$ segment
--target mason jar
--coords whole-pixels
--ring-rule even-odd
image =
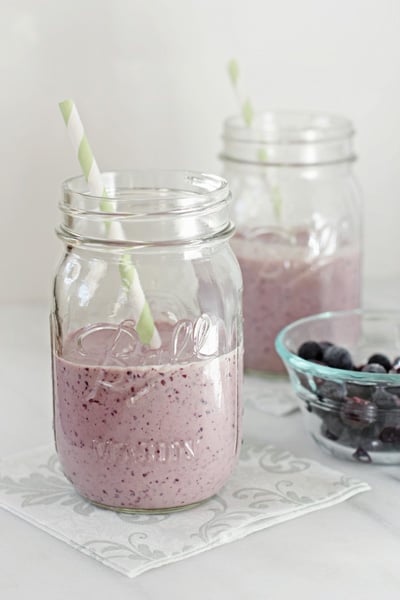
[[[109,172],[102,175],[108,199],[92,196],[82,176],[65,181],[61,203],[62,221],[57,233],[66,246],[54,283],[54,303],[51,317],[54,403],[54,429],[57,452],[64,474],[83,497],[102,507],[125,511],[178,509],[199,503],[219,491],[229,477],[237,460],[241,442],[242,391],[242,317],[241,302],[242,282],[239,266],[228,242],[234,230],[230,217],[230,193],[226,181],[216,176],[187,172]]]
[[[227,119],[224,126],[222,159],[224,164],[224,174],[230,185],[233,197],[233,217],[237,229],[231,244],[241,266],[244,286],[243,304],[244,316],[244,365],[247,370],[265,373],[282,373],[284,367],[274,348],[275,337],[282,328],[298,318],[325,311],[357,308],[360,304],[361,276],[361,201],[359,188],[352,170],[354,160],[352,123],[343,117],[309,112],[263,112],[255,115],[251,127],[246,126],[240,116]]]

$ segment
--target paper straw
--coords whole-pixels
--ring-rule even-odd
[[[239,76],[240,72],[238,63],[235,59],[231,59],[228,64],[228,72],[231,83],[239,105],[242,117],[247,127],[251,127],[254,115],[254,113],[250,99],[247,97],[244,101],[238,87],[239,80]]]
[[[101,174],[91,148],[76,107],[72,100],[64,100],[59,105],[75,152],[77,156],[91,193],[96,196],[104,197],[100,204],[100,210],[109,213],[115,212],[114,205],[111,201],[107,199],[108,195],[103,183]],[[155,326],[151,311],[141,286],[139,276],[128,254],[123,254],[119,264],[119,270],[123,286],[130,293],[132,300],[132,317],[136,324],[136,330],[140,339],[143,344],[148,344],[154,349],[159,348],[161,344],[160,336]],[[119,228],[113,231],[112,224],[106,222],[106,228],[108,235],[120,239],[124,239],[122,228],[118,222]]]
[[[241,115],[245,124],[250,129],[253,123],[254,113],[252,104],[249,98],[247,98],[243,101],[239,88],[239,80],[240,72],[238,63],[235,59],[231,59],[228,63],[227,68],[229,77],[240,109]],[[264,180],[268,191],[272,206],[274,215],[278,223],[280,223],[282,214],[282,196],[278,185],[272,186],[266,172],[264,174]],[[260,147],[257,152],[257,160],[262,163],[267,163],[268,157],[265,147]]]

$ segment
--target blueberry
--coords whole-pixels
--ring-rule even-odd
[[[351,397],[355,396],[364,399],[369,400],[372,392],[374,391],[375,387],[370,385],[365,384],[347,383],[347,396]]]
[[[400,412],[396,409],[390,409],[388,410],[383,410],[379,416],[379,421],[382,425],[382,429],[386,427],[400,427]]]
[[[298,350],[298,356],[306,360],[314,360],[321,361],[323,357],[323,352],[320,346],[317,342],[313,341],[307,341],[302,343]]]
[[[333,343],[328,341],[320,341],[319,344],[323,352],[325,352],[327,348],[332,347],[333,345]]]
[[[374,363],[375,363],[379,364],[383,366],[386,372],[390,371],[391,367],[391,361],[385,355],[378,353],[376,353],[369,357],[368,362],[369,364]]]
[[[380,440],[385,443],[394,443],[399,440],[398,439],[398,429],[394,427],[385,427],[382,431],[380,435]]]
[[[340,416],[342,421],[347,425],[356,429],[362,429],[370,425],[376,421],[377,413],[377,409],[375,405],[368,401],[357,397],[347,398],[340,410]]]
[[[332,346],[327,348],[323,355],[323,359],[325,363],[329,366],[334,368],[350,370],[353,369],[353,362],[350,353],[345,348],[338,346]]]
[[[337,441],[339,438],[339,436],[334,433],[332,433],[330,429],[327,429],[325,432],[325,437],[330,440],[333,441]]]
[[[360,444],[360,439],[363,429],[350,427],[345,425],[343,431],[340,437],[340,444],[348,447],[357,448]]]
[[[376,373],[385,373],[387,372],[384,366],[378,363],[371,362],[366,365],[362,367],[361,371],[363,372]]]
[[[371,458],[368,453],[362,447],[358,447],[354,453],[353,456],[355,459],[361,462],[367,463],[371,463],[372,462]]]
[[[329,381],[325,381],[318,386],[317,391],[320,396],[323,397],[335,400],[342,400],[346,395],[346,389],[345,384],[341,382]]]
[[[339,417],[335,414],[328,414],[324,420],[325,432],[325,436],[329,439],[333,441],[338,440],[343,431],[344,426]]]
[[[385,410],[393,408],[396,404],[396,399],[394,395],[388,392],[383,389],[378,389],[372,394],[371,399],[379,409],[385,409]]]

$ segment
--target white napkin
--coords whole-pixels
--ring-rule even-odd
[[[287,451],[278,449],[270,445],[246,445],[242,449],[240,462],[230,480],[220,493],[198,507],[185,511],[166,514],[124,514],[96,508],[77,494],[61,472],[58,461],[51,447],[41,447],[25,453],[8,457],[0,462],[0,506],[8,510],[108,566],[130,577],[134,577],[150,569],[189,557],[206,550],[244,537],[254,532],[307,513],[334,505],[370,488],[366,484],[320,465],[312,460],[296,458]]]
[[[245,374],[244,381],[243,396],[245,402],[249,402],[254,408],[275,416],[283,416],[291,413],[298,409],[298,403],[289,380],[282,376],[266,376],[264,377],[253,374]]]

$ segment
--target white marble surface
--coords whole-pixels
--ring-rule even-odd
[[[367,481],[372,486],[372,490],[337,506],[305,516],[252,535],[242,540],[177,563],[148,572],[133,581],[123,577],[5,511],[0,511],[0,598],[5,600],[48,599],[67,600],[89,596],[102,600],[110,598],[144,600],[175,599],[261,599],[300,598],[329,600],[342,598],[369,599],[398,597],[400,580],[400,468],[388,468],[342,462],[321,453],[304,431],[299,413],[284,417],[271,417],[248,407],[245,417],[245,435],[257,441],[268,441],[289,449],[297,455],[312,457],[327,465]],[[43,307],[4,306],[0,312],[0,375],[2,379],[0,431],[0,455],[4,456],[52,440],[51,421],[52,416],[47,314]]]

